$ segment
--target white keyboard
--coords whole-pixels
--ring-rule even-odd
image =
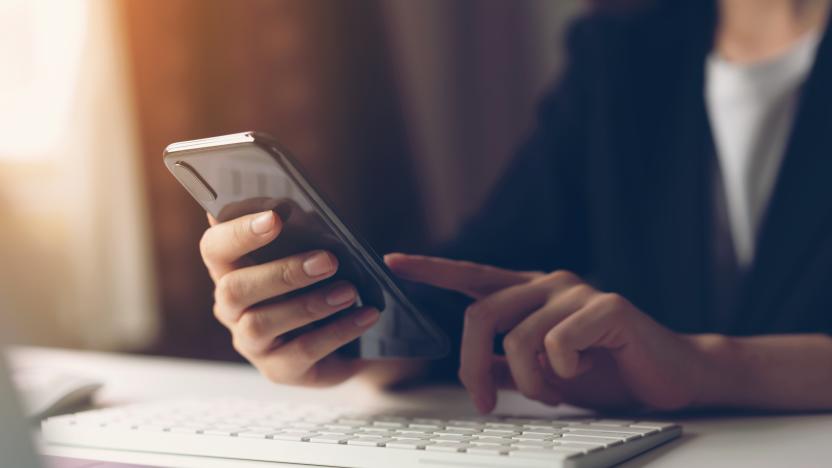
[[[352,413],[316,406],[234,399],[201,399],[138,404],[84,412],[46,419],[42,425],[43,437],[48,443],[102,448],[360,468],[443,467],[597,467],[615,464],[681,435],[681,426],[668,422],[595,419],[540,419],[503,416],[471,417],[459,419]]]

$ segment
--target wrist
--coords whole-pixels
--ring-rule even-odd
[[[739,352],[739,344],[736,338],[717,334],[701,334],[688,336],[699,357],[696,376],[697,388],[691,406],[696,407],[711,407],[732,406],[742,403],[735,397],[742,386],[745,371],[741,366],[737,365]]]

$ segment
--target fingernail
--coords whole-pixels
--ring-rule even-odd
[[[316,277],[331,272],[334,267],[333,263],[328,255],[324,252],[317,252],[305,260],[302,266],[305,273],[311,277]]]
[[[261,235],[269,233],[272,229],[274,225],[274,214],[270,211],[265,213],[264,213],[257,216],[252,220],[250,225],[252,231],[256,234]]]
[[[374,309],[364,309],[356,314],[353,320],[356,326],[361,327],[365,327],[375,322],[379,316],[379,312]]]
[[[331,289],[326,295],[325,300],[328,305],[335,306],[349,303],[353,301],[356,297],[354,288],[349,285],[342,284]]]

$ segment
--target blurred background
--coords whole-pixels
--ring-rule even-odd
[[[533,123],[535,101],[556,77],[563,58],[562,43],[566,25],[584,6],[577,0],[0,0],[0,313],[3,331],[13,342],[236,360],[227,332],[211,317],[212,286],[199,257],[198,240],[206,226],[205,214],[167,172],[160,159],[163,148],[171,142],[254,129],[272,134],[291,150],[342,213],[380,251],[417,249],[449,237],[478,206]]]

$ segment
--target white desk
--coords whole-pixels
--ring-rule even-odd
[[[96,403],[102,405],[193,395],[208,396],[237,396],[264,399],[337,403],[366,407],[435,411],[445,409],[475,413],[462,390],[450,387],[427,387],[394,394],[379,392],[355,382],[323,390],[277,386],[261,378],[254,369],[245,365],[35,348],[18,348],[11,352],[12,362],[57,367],[66,371],[74,371],[102,380],[106,385],[96,397]],[[681,438],[627,462],[625,467],[731,467],[746,466],[775,467],[788,466],[795,467],[832,466],[832,414],[807,415],[674,418],[684,425],[684,434]],[[172,467],[274,467],[278,464],[71,448],[46,445],[41,449],[48,454]],[[499,412],[531,414],[557,414],[564,409],[549,408],[526,400],[516,394],[507,392],[500,395]]]

